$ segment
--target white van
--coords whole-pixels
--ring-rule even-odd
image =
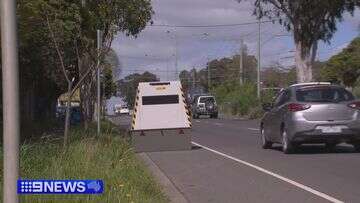
[[[191,125],[191,119],[190,112],[187,105],[181,85],[180,81],[171,81],[167,82],[153,82],[139,83],[134,106],[134,111],[132,119],[131,131],[132,139],[136,152],[153,151],[176,150],[186,150],[191,149],[191,137],[190,133]]]

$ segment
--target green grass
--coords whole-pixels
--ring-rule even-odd
[[[150,174],[145,168],[142,162],[136,159],[135,154],[127,141],[119,135],[120,132],[109,123],[103,123],[103,132],[101,137],[94,137],[95,133],[95,128],[93,127],[87,132],[80,128],[76,128],[72,130],[70,143],[68,149],[64,152],[61,147],[61,139],[50,138],[32,143],[21,144],[20,155],[21,178],[26,179],[103,179],[105,186],[105,192],[101,195],[23,195],[19,198],[24,202],[118,202],[168,202],[168,200],[164,195]]]

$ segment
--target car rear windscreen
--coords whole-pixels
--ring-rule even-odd
[[[151,105],[168,104],[175,104],[179,103],[179,96],[177,95],[160,95],[158,96],[143,96],[142,99],[142,104],[145,105]]]
[[[214,103],[215,101],[213,97],[200,97],[200,101],[198,102],[203,103],[209,103],[207,102],[211,103]]]
[[[296,93],[296,97],[297,101],[304,102],[327,102],[334,103],[354,100],[354,96],[349,92],[346,90],[342,88],[326,87],[305,87],[307,88],[302,88],[297,90]]]

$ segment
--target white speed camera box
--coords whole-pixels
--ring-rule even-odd
[[[139,83],[135,100],[133,118],[132,116],[131,131],[132,141],[136,151],[139,152],[161,151],[178,150],[187,150],[191,149],[191,135],[190,131],[191,127],[191,118],[190,114],[181,85],[180,81],[170,81],[168,82],[149,82]]]

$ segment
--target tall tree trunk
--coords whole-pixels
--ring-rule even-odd
[[[64,150],[67,146],[68,138],[70,123],[70,117],[71,99],[72,95],[71,94],[72,82],[68,83],[67,102],[66,107],[65,124],[64,135],[63,146]]]
[[[296,70],[297,78],[297,82],[301,83],[305,82],[309,82],[313,81],[313,75],[312,66],[314,62],[316,56],[317,48],[317,42],[316,42],[310,47],[303,46],[301,42],[295,42],[296,48],[295,56]]]

